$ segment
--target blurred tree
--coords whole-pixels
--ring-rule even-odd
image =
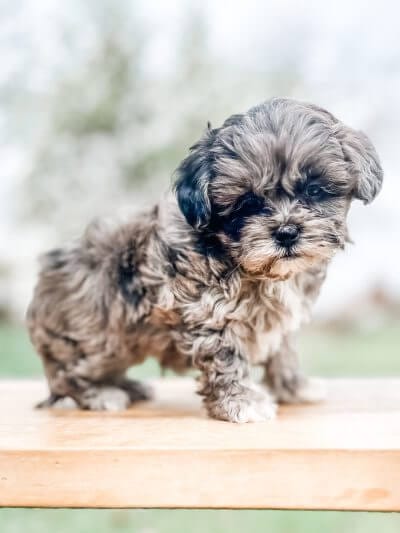
[[[25,194],[24,215],[30,220],[51,222],[59,229],[68,231],[75,222],[80,223],[85,212],[90,216],[103,209],[106,203],[119,193],[124,164],[128,129],[126,115],[130,114],[130,123],[136,126],[144,122],[149,112],[145,101],[146,89],[141,63],[144,43],[134,12],[118,4],[103,1],[99,3],[88,2],[85,22],[66,31],[65,47],[69,47],[79,33],[91,27],[93,34],[93,45],[82,51],[80,62],[75,70],[65,73],[51,88],[45,127],[33,150],[33,163],[25,181]],[[136,147],[141,140],[132,135],[132,142]],[[133,99],[136,104],[134,109],[128,104]]]
[[[23,213],[25,220],[45,223],[68,235],[90,217],[108,210],[110,205],[122,205],[130,201],[137,204],[140,198],[154,195],[154,191],[166,190],[172,173],[187,147],[193,142],[205,126],[208,117],[206,111],[217,107],[215,75],[218,69],[212,63],[207,48],[207,29],[203,12],[188,13],[182,29],[176,67],[163,76],[145,70],[147,46],[151,36],[135,16],[134,10],[127,11],[120,3],[101,2],[101,8],[92,2],[88,13],[94,33],[94,45],[88,48],[78,68],[62,76],[52,88],[46,126],[34,146],[31,169],[24,183],[25,198]],[[69,33],[68,42],[74,41],[73,34]],[[75,30],[81,32],[85,22]]]

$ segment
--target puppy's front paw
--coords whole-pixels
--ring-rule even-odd
[[[208,408],[210,416],[218,419],[236,423],[259,422],[270,420],[274,418],[276,414],[277,407],[269,395],[263,392],[256,392],[249,388],[245,393],[233,396],[227,395],[223,397],[218,401],[214,401]]]
[[[275,418],[277,409],[276,404],[271,401],[269,397],[265,397],[264,399],[254,400],[249,403],[243,401],[235,407],[230,420],[231,421],[239,423],[258,422],[266,421]]]

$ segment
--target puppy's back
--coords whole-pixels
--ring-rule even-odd
[[[140,287],[132,284],[132,275],[140,262],[145,261],[146,249],[155,218],[153,213],[144,213],[126,224],[116,226],[108,222],[95,221],[89,225],[81,238],[69,245],[51,250],[40,257],[40,270],[33,297],[27,312],[27,323],[32,342],[42,357],[48,349],[49,342],[62,341],[62,351],[70,352],[74,350],[74,343],[89,344],[91,338],[98,340],[104,338],[111,314],[117,305],[122,306],[128,291],[132,291],[132,298],[140,294]]]

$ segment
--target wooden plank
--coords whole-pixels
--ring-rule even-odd
[[[194,393],[194,382],[189,379],[168,379],[154,382],[156,400],[138,405],[123,413],[101,413],[54,410],[34,410],[33,405],[45,395],[45,383],[30,381],[0,381],[0,506],[78,507],[144,507],[338,509],[400,511],[400,379],[348,380],[331,380],[327,382],[328,396],[326,403],[318,405],[281,407],[276,420],[264,423],[237,425],[208,419],[200,408],[200,400]]]

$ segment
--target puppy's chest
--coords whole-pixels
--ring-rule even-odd
[[[289,282],[266,283],[249,293],[246,304],[243,308],[240,319],[246,330],[245,349],[247,356],[252,363],[260,363],[266,361],[274,352],[278,351],[285,335],[299,328],[300,324],[307,318],[303,302],[303,295],[297,287]]]

